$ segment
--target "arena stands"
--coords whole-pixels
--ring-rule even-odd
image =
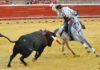
[[[51,2],[51,0],[32,0],[32,3],[35,4],[50,4]]]
[[[60,2],[58,3],[67,4],[100,4],[100,0],[57,0]]]
[[[49,4],[53,1],[55,0],[0,0],[0,5],[5,4]],[[56,0],[58,3],[63,4],[100,4],[100,0]]]
[[[7,4],[50,4],[51,2],[51,0],[0,0],[0,5]]]
[[[6,0],[0,0],[0,5],[4,5],[7,4]]]

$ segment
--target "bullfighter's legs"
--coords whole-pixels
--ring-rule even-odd
[[[8,67],[11,67],[11,62],[13,59],[18,53],[17,52],[13,52],[11,56],[10,57],[9,64],[8,62]]]

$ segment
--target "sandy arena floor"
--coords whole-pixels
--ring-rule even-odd
[[[11,68],[7,68],[7,64],[9,60],[10,54],[12,53],[12,49],[14,44],[7,42],[9,41],[3,38],[0,38],[0,70],[100,70],[99,68],[100,66],[100,57],[98,58],[97,59],[93,53],[88,54],[84,48],[80,43],[76,42],[70,42],[70,44],[73,49],[76,53],[76,54],[81,56],[77,57],[73,57],[73,56],[67,48],[65,48],[66,55],[62,55],[61,50],[61,45],[57,44],[59,43],[53,42],[53,43],[52,47],[47,47],[44,51],[42,55],[36,62],[32,62],[32,58],[34,57],[34,51],[31,55],[31,56],[25,59],[28,64],[28,66],[26,67],[22,64],[21,63],[19,59],[20,57],[20,55],[16,56],[16,57],[12,62],[12,66]],[[17,40],[21,35],[33,32],[40,29],[47,29],[52,31],[63,23],[61,19],[33,19],[29,20],[0,20],[0,33],[1,33],[7,36],[13,40]],[[100,53],[100,20],[95,18],[96,19],[91,19],[85,18],[87,19],[81,19],[85,25],[86,26],[86,30],[84,30],[86,37],[94,48]]]

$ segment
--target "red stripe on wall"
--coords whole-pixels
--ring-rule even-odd
[[[81,16],[87,16],[100,15],[100,5],[75,5],[73,7],[73,5],[68,7],[72,8],[76,10],[79,10]]]
[[[14,18],[19,17],[43,17],[47,16],[48,17],[53,16],[57,16],[57,14],[53,11],[52,11],[51,7],[47,6],[0,6],[0,18],[9,18],[16,17]],[[76,10],[79,10],[80,14],[80,16],[89,16],[100,15],[100,5],[70,5],[69,7]]]

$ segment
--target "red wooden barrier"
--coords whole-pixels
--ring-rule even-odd
[[[25,17],[23,18],[31,17],[29,18],[34,17],[46,17],[57,16],[57,14],[53,11],[52,11],[50,6],[46,6],[40,5],[42,6],[35,5],[31,5],[33,6],[0,6],[0,17],[1,19],[6,18],[16,18],[23,17],[21,18]],[[80,14],[80,16],[100,16],[100,5],[72,5],[68,6],[76,10],[79,10]]]
[[[73,6],[73,5],[69,7],[72,8],[76,10],[79,10],[81,16],[100,16],[100,5],[75,5]]]
[[[52,12],[51,8],[48,6],[0,6],[0,11],[1,15],[0,13],[0,18],[5,18],[18,17],[37,17],[50,16],[54,16],[57,14],[54,12]]]

